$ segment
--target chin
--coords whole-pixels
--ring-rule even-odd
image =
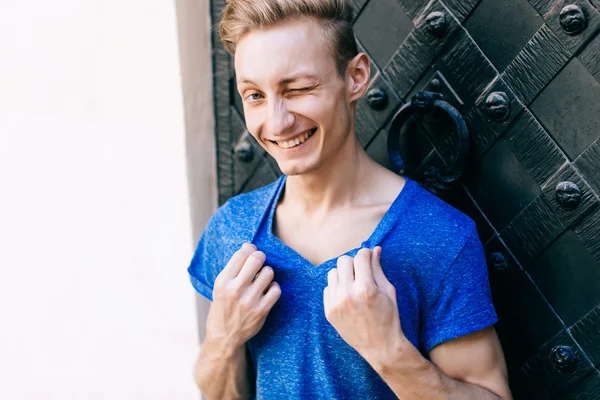
[[[279,168],[285,175],[292,176],[303,175],[315,171],[318,167],[318,165],[310,163],[309,164],[305,163],[302,164],[298,163],[290,163],[284,164],[278,163]]]

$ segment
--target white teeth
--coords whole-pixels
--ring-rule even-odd
[[[290,140],[286,142],[277,142],[280,146],[287,149],[287,148],[291,148],[296,146],[302,143],[311,136],[314,132],[310,131],[312,132],[307,132],[303,135],[299,136],[294,139]]]

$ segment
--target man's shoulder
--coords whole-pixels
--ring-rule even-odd
[[[475,225],[473,220],[461,211],[441,199],[427,190],[421,187],[417,183],[415,190],[415,197],[407,217],[411,218],[416,225],[428,231],[433,229],[443,233],[449,230],[453,231],[462,230],[472,231]]]
[[[217,210],[213,215],[209,223],[209,227],[216,228],[217,226],[222,227],[226,227],[230,230],[236,228],[253,229],[259,222],[266,210],[277,190],[280,180],[280,178],[274,182],[250,192],[239,194],[230,198],[221,206]]]
[[[477,233],[474,221],[468,216],[420,186],[414,181],[409,181],[409,191],[405,205],[398,214],[395,230],[387,239],[388,243],[394,242],[398,244],[402,243],[416,250],[416,254],[422,251],[431,254],[437,253],[442,258],[449,257],[450,259],[457,254],[470,237]]]

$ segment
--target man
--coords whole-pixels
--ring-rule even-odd
[[[354,107],[369,85],[370,68],[368,56],[357,51],[351,23],[351,8],[342,0],[228,0],[220,27],[221,39],[234,58],[238,92],[242,96],[247,127],[259,144],[276,160],[284,175],[272,185],[231,199],[211,217],[189,268],[193,287],[212,301],[206,324],[206,336],[197,361],[196,382],[208,399],[258,398],[269,399],[510,399],[504,358],[493,325],[497,320],[491,301],[484,255],[472,221],[414,183],[381,167],[365,154],[354,133]]]

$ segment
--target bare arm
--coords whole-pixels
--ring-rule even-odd
[[[278,284],[273,281],[274,275],[273,269],[267,266],[263,267],[266,257],[251,244],[245,245],[236,253],[215,280],[213,292],[213,302],[210,307],[206,323],[206,336],[196,364],[195,377],[199,389],[210,400],[249,399],[254,395],[254,381],[250,376],[250,367],[246,351],[246,343],[260,331],[268,314],[281,295],[281,290]]]
[[[360,354],[379,374],[397,396],[403,400],[423,399],[434,400],[483,400],[512,399],[508,385],[504,356],[494,329],[490,328],[442,343],[430,351],[431,362],[424,358],[405,336],[401,328],[395,288],[385,277],[379,261],[381,248],[377,247],[373,250],[361,249],[354,259],[347,256],[340,257],[336,268],[329,271],[328,284],[324,291],[324,306],[326,317],[344,340]]]
[[[425,359],[407,340],[395,350],[389,353],[390,357],[386,359],[373,360],[372,364],[385,381],[400,399],[438,399],[513,400],[508,385],[506,369],[503,354],[494,329],[488,328],[481,331],[443,343],[433,349],[430,355],[432,362]]]
[[[251,381],[249,363],[247,357],[245,346],[235,349],[222,348],[222,345],[207,338],[202,345],[196,364],[195,375],[196,382],[201,391],[209,400],[216,399],[251,399],[254,393],[254,383]]]

